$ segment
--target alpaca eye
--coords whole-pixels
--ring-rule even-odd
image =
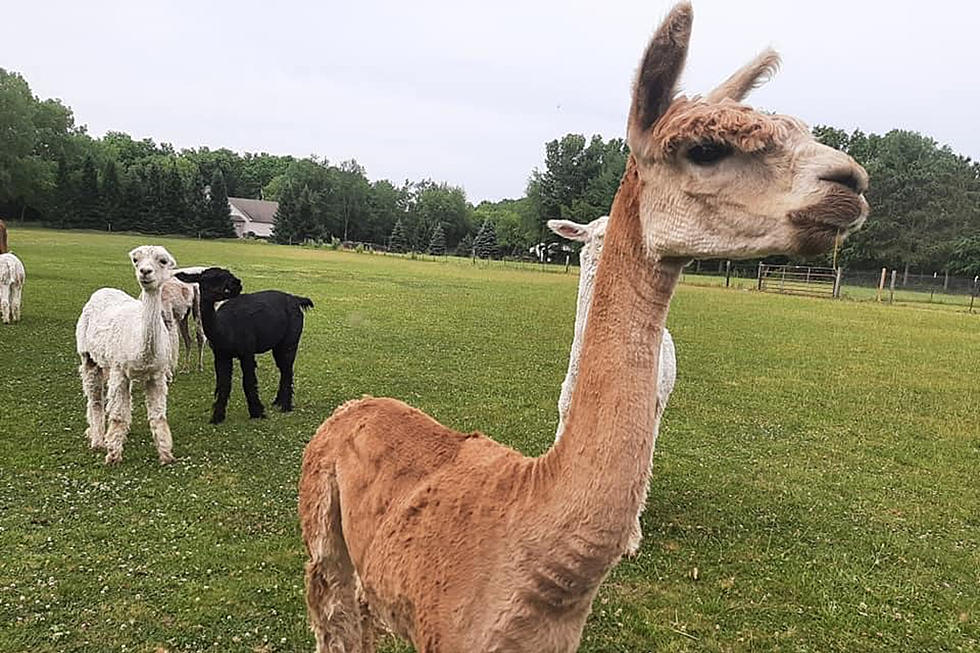
[[[709,142],[694,145],[688,149],[686,155],[689,160],[696,165],[705,166],[713,164],[732,154],[734,149],[729,145],[724,143]]]
[[[166,265],[168,264],[168,260],[165,258],[160,258],[159,261],[161,265]]]

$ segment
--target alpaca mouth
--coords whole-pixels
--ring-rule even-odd
[[[868,204],[864,197],[839,184],[834,187],[817,203],[788,215],[790,222],[796,227],[795,244],[797,252],[804,255],[814,255],[830,250],[838,239],[842,239],[860,228],[865,221],[868,211]]]

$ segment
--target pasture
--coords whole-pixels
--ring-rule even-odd
[[[365,394],[400,397],[460,431],[479,430],[532,456],[548,448],[557,422],[556,403],[572,336],[577,276],[523,269],[232,242],[16,229],[10,243],[27,268],[23,323],[0,327],[0,651],[312,651],[303,595],[303,552],[296,515],[296,490],[301,452],[318,425],[342,401]],[[684,284],[677,291],[668,323],[677,344],[679,378],[658,440],[640,555],[617,566],[599,592],[583,640],[582,651],[964,651],[980,649],[980,376],[980,315],[774,295]],[[90,292],[103,285],[138,292],[126,251],[144,242],[164,244],[182,265],[219,264],[241,276],[247,291],[274,287],[313,298],[296,364],[296,412],[284,416],[270,407],[268,420],[248,420],[237,370],[226,423],[208,425],[213,383],[209,353],[206,372],[178,372],[168,405],[177,463],[158,466],[139,392],[122,465],[107,468],[84,441],[84,407],[74,350],[74,323]],[[260,393],[268,407],[278,376],[269,354],[259,358]]]

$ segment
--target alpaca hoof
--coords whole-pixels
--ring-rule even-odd
[[[209,423],[213,425],[219,424],[223,422],[225,418],[223,415],[213,415],[210,420]]]
[[[250,418],[253,419],[266,419],[267,417],[266,413],[264,411],[257,414],[250,414]]]
[[[162,452],[158,454],[159,460],[160,465],[166,465],[175,461],[174,457],[171,452]]]
[[[111,452],[106,455],[105,460],[105,465],[112,465],[120,463],[122,459],[122,455],[121,452]]]

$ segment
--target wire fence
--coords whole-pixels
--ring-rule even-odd
[[[718,260],[692,262],[682,273],[681,283],[693,285],[714,286],[859,301],[875,301],[894,304],[915,304],[944,306],[980,312],[980,275],[973,277],[951,275],[945,272],[924,273],[890,269],[873,271],[811,266],[774,265],[762,263]],[[404,253],[391,252],[384,244],[345,242],[334,244],[306,244],[312,247],[336,249],[450,264],[530,270],[548,273],[578,273],[577,256],[562,252],[557,261],[541,262],[529,255],[505,256],[495,259],[482,259],[471,256],[462,256],[449,252],[442,256],[414,252]]]

